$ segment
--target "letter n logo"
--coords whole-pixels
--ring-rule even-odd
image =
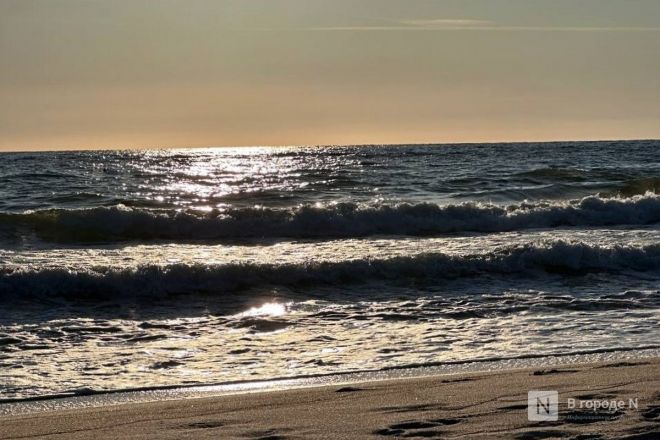
[[[549,390],[543,391],[534,390],[528,392],[528,421],[558,421],[558,392]]]

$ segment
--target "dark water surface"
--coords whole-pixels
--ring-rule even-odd
[[[0,380],[1,398],[33,396],[89,388],[95,390],[229,381],[379,368],[422,363],[651,346],[660,341],[660,163],[660,140],[515,144],[207,149],[109,152],[0,153]]]

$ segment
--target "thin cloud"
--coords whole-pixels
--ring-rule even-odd
[[[660,27],[601,27],[579,26],[562,27],[560,26],[447,26],[439,27],[421,26],[417,27],[407,26],[339,26],[335,27],[316,27],[292,29],[290,30],[309,31],[427,31],[501,31],[514,32],[519,31],[542,32],[656,32],[660,31]],[[286,29],[266,29],[269,30],[288,30]]]
[[[403,25],[410,26],[433,27],[462,27],[485,26],[489,26],[494,24],[494,22],[488,20],[468,19],[408,19],[406,20],[399,20],[398,23]]]
[[[517,32],[523,31],[532,32],[655,32],[660,31],[660,27],[618,26],[538,26],[516,25],[499,25],[493,21],[478,19],[454,18],[438,18],[436,19],[406,19],[398,20],[386,25],[362,25],[328,26],[299,27],[289,28],[260,28],[252,30],[271,31],[308,31],[315,32],[368,31],[460,31],[494,31]]]

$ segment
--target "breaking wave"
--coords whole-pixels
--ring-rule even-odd
[[[429,203],[367,206],[353,203],[340,203],[322,207],[307,205],[289,209],[261,208],[235,208],[204,213],[194,212],[135,209],[122,206],[69,210],[59,209],[35,211],[18,214],[6,213],[0,214],[0,236],[34,234],[47,241],[78,242],[164,239],[169,240],[221,240],[267,238],[345,238],[375,235],[404,235],[421,236],[457,232],[500,232],[536,228],[576,226],[644,225],[660,222],[660,195],[648,193],[629,198],[591,196],[576,200],[561,202],[524,203],[505,207],[489,204],[469,203],[443,206]]]
[[[580,242],[553,241],[518,246],[504,247],[489,253],[465,255],[452,255],[441,253],[429,253],[385,259],[363,259],[282,264],[236,263],[217,265],[194,264],[151,265],[130,268],[104,267],[82,268],[5,268],[0,271],[0,296],[58,296],[75,298],[108,299],[124,296],[142,296],[195,293],[225,295],[249,288],[280,286],[291,288],[313,285],[341,285],[376,280],[392,280],[439,281],[481,275],[537,275],[541,272],[571,274],[607,271],[611,272],[660,270],[660,245],[603,247],[590,245]]]

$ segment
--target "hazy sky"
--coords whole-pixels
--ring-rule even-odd
[[[0,0],[0,150],[236,145],[267,145],[638,138],[660,138],[660,0],[145,0]]]

